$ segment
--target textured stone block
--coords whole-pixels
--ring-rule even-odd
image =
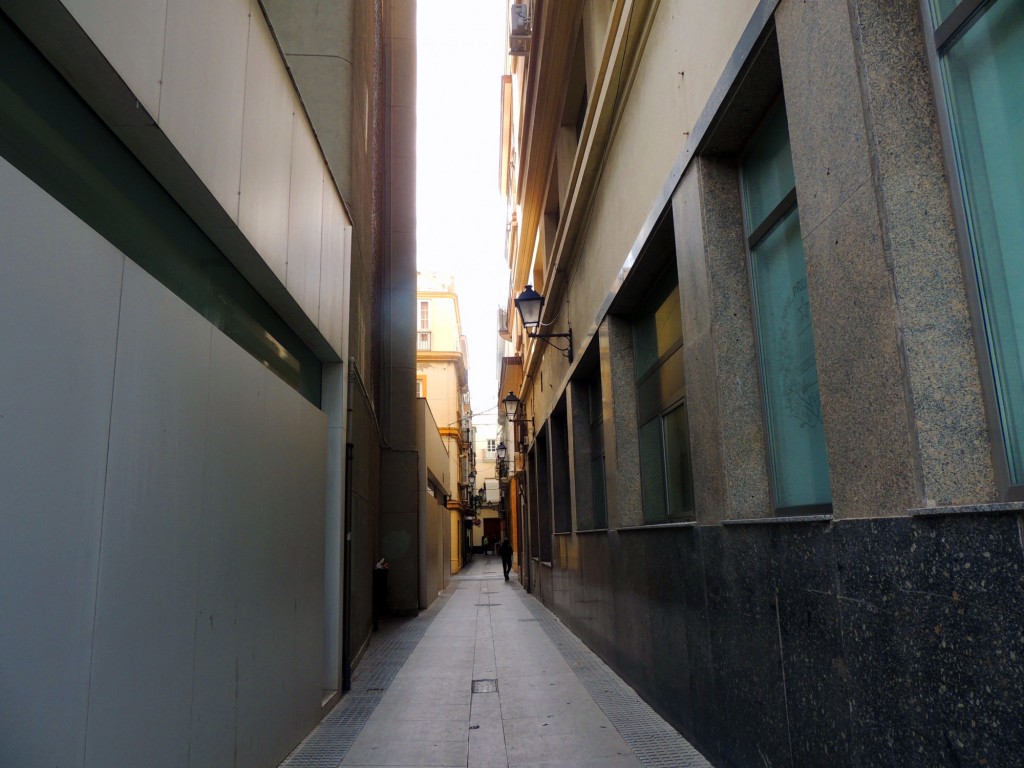
[[[706,705],[713,711],[714,730],[710,735],[733,764],[747,766],[767,763],[777,768],[794,766],[790,754],[786,707],[786,694],[778,623],[777,598],[772,582],[771,545],[767,526],[740,526],[728,528],[705,529],[709,629],[715,685],[713,700]]]

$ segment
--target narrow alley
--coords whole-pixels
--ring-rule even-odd
[[[414,619],[384,621],[354,674],[353,689],[283,764],[282,768],[335,768],[339,766],[465,766],[488,768],[519,766],[662,766],[680,768],[710,764],[515,580],[503,581],[500,558],[477,556],[431,607]]]

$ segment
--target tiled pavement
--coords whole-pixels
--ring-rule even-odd
[[[426,612],[411,620],[383,622],[353,677],[353,688],[283,764],[282,768],[337,768],[341,766],[412,766],[509,768],[521,766],[619,768],[643,766],[678,768],[706,766],[710,764],[535,599],[525,593],[516,581],[503,581],[499,559],[477,557]]]

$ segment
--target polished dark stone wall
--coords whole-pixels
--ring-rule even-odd
[[[658,528],[557,537],[547,603],[574,631],[719,768],[790,767],[1021,766],[1024,762],[1024,557],[1021,518],[1010,513],[861,520]]]

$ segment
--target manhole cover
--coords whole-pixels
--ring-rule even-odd
[[[497,692],[498,688],[497,683],[497,679],[478,679],[472,681],[472,693],[482,693]]]

